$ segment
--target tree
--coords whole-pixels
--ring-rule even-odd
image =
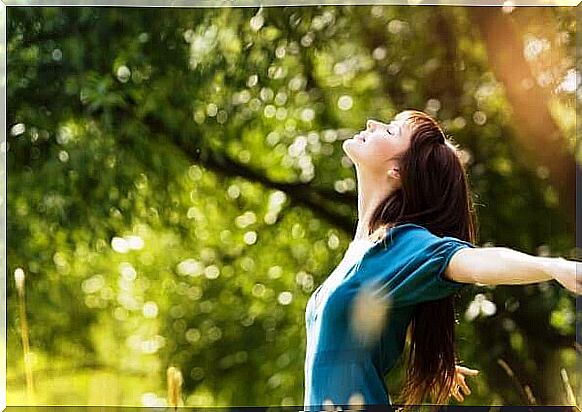
[[[534,254],[539,245],[550,244],[552,253],[565,254],[573,246],[563,199],[556,203],[554,182],[519,160],[521,154],[509,109],[514,102],[498,80],[492,57],[465,8],[348,6],[198,9],[8,8],[8,238],[8,273],[23,267],[27,278],[32,347],[56,359],[65,355],[89,368],[103,367],[165,381],[165,368],[173,364],[181,369],[190,404],[301,404],[303,395],[304,315],[306,299],[337,263],[355,227],[355,184],[352,166],[341,150],[341,141],[363,126],[367,116],[388,119],[402,109],[412,107],[433,113],[465,150],[480,216],[480,243],[506,244]],[[475,289],[461,296],[461,311],[473,304],[476,291],[495,303],[497,312],[460,323],[461,351],[468,365],[483,369],[488,386],[469,401],[478,404],[500,398],[505,403],[523,403],[520,393],[499,378],[506,373],[497,361],[500,356],[527,382],[541,405],[561,397],[538,376],[555,363],[556,347],[569,347],[574,341],[573,301],[564,292],[548,285],[540,287]],[[8,283],[10,369],[18,366],[18,326],[14,286]],[[566,111],[575,96],[562,90],[558,107]],[[575,18],[567,12],[551,18],[566,25]],[[559,379],[553,370],[544,379]],[[245,392],[235,390],[244,382]]]

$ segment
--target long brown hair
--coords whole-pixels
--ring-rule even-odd
[[[408,121],[412,128],[410,147],[399,158],[401,186],[383,200],[373,212],[368,229],[368,234],[382,233],[385,227],[406,223],[415,223],[424,227],[437,236],[451,236],[474,243],[476,239],[475,214],[467,177],[458,148],[446,138],[445,133],[434,119],[422,111],[406,110]],[[455,333],[455,317],[453,295],[446,298],[418,304],[412,318],[409,331],[410,347],[405,381],[396,403],[403,405],[420,405],[428,393],[436,404],[447,403],[454,380],[456,358]]]

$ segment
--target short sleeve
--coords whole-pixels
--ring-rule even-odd
[[[471,243],[450,236],[441,237],[434,235],[424,227],[413,224],[409,224],[394,228],[394,233],[389,233],[388,243],[385,249],[380,249],[376,255],[370,261],[366,271],[375,282],[379,283],[376,287],[383,296],[389,298],[393,307],[411,305],[426,301],[441,299],[455,293],[468,284],[458,282],[444,278],[444,272],[454,254],[461,249],[475,247]]]

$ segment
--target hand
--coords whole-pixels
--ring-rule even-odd
[[[465,401],[461,390],[463,391],[465,395],[470,395],[471,391],[465,381],[465,375],[470,376],[475,376],[479,374],[479,370],[473,370],[456,364],[455,369],[455,374],[453,387],[451,390],[450,396],[453,396],[456,400],[460,402]]]
[[[560,257],[555,259],[551,267],[551,276],[567,289],[577,294],[582,294],[582,262],[571,261]]]

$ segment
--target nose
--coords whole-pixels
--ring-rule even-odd
[[[377,123],[373,120],[372,119],[368,119],[366,123],[366,128],[371,131],[373,130]]]

